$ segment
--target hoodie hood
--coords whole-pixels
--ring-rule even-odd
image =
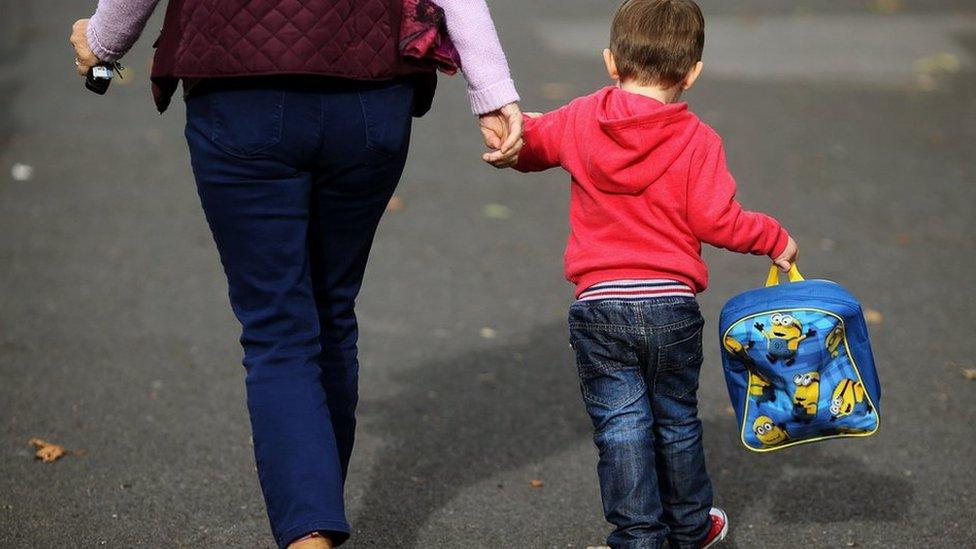
[[[595,186],[604,192],[623,194],[639,194],[661,177],[690,144],[700,124],[699,119],[687,109],[687,103],[664,104],[653,98],[624,91],[616,87],[606,87],[598,99],[597,115],[600,130],[606,139],[594,146],[590,152],[600,160],[587,163],[588,175]]]

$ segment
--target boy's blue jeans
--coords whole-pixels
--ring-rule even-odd
[[[354,439],[358,393],[357,324],[354,306],[377,225],[395,188],[404,165],[410,130],[414,88],[405,82],[363,83],[274,77],[263,79],[209,81],[188,98],[186,134],[199,195],[228,280],[231,306],[242,325],[247,397],[258,473],[275,539],[281,548],[312,530],[329,532],[334,542],[341,543],[349,534],[343,503],[343,486]]]
[[[697,415],[697,390],[702,357],[702,318],[696,300],[685,297],[665,297],[629,301],[621,300],[577,301],[569,311],[570,340],[576,354],[583,398],[594,427],[594,440],[599,452],[598,474],[606,519],[616,527],[606,542],[614,549],[660,548],[668,540],[673,548],[699,548],[710,527],[709,511],[712,504],[712,487],[706,471],[702,442],[702,427]]]

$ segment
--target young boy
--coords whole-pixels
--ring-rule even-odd
[[[707,268],[700,255],[701,241],[737,252],[769,255],[780,268],[787,271],[797,255],[797,245],[776,220],[763,214],[744,211],[735,199],[735,183],[728,170],[720,137],[677,100],[694,84],[702,69],[704,22],[700,8],[691,0],[628,0],[619,8],[612,25],[610,48],[603,51],[607,72],[617,83],[552,112],[525,120],[525,143],[515,168],[527,172],[561,166],[572,175],[570,215],[571,230],[565,255],[566,277],[576,285],[577,299],[569,311],[570,340],[576,353],[583,398],[595,430],[594,439],[599,451],[598,473],[606,519],[616,527],[606,542],[613,548],[658,548],[667,541],[677,548],[709,547],[723,540],[729,527],[726,515],[712,504],[712,487],[706,472],[696,394],[702,358],[702,318],[694,295],[707,287]]]

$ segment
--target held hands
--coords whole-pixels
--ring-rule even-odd
[[[787,245],[783,252],[773,260],[774,264],[783,272],[788,272],[796,261],[798,254],[798,248],[797,244],[793,238],[789,237]]]
[[[101,62],[92,51],[89,46],[87,36],[87,30],[90,19],[80,19],[74,23],[69,41],[73,46],[75,50],[75,62],[79,75],[86,76],[89,69]]]
[[[479,118],[481,131],[486,145],[490,150],[482,155],[483,160],[497,168],[507,168],[513,166],[517,161],[519,151],[523,144],[522,136],[523,128],[522,114],[518,104],[513,102],[502,107],[495,111],[480,115]]]

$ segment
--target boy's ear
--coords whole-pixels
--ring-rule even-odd
[[[619,72],[618,72],[613,54],[609,48],[605,48],[603,51],[603,56],[608,74],[612,80],[619,81]]]
[[[682,90],[687,90],[691,88],[701,73],[703,66],[703,61],[698,61],[692,68],[688,73],[682,83]]]

